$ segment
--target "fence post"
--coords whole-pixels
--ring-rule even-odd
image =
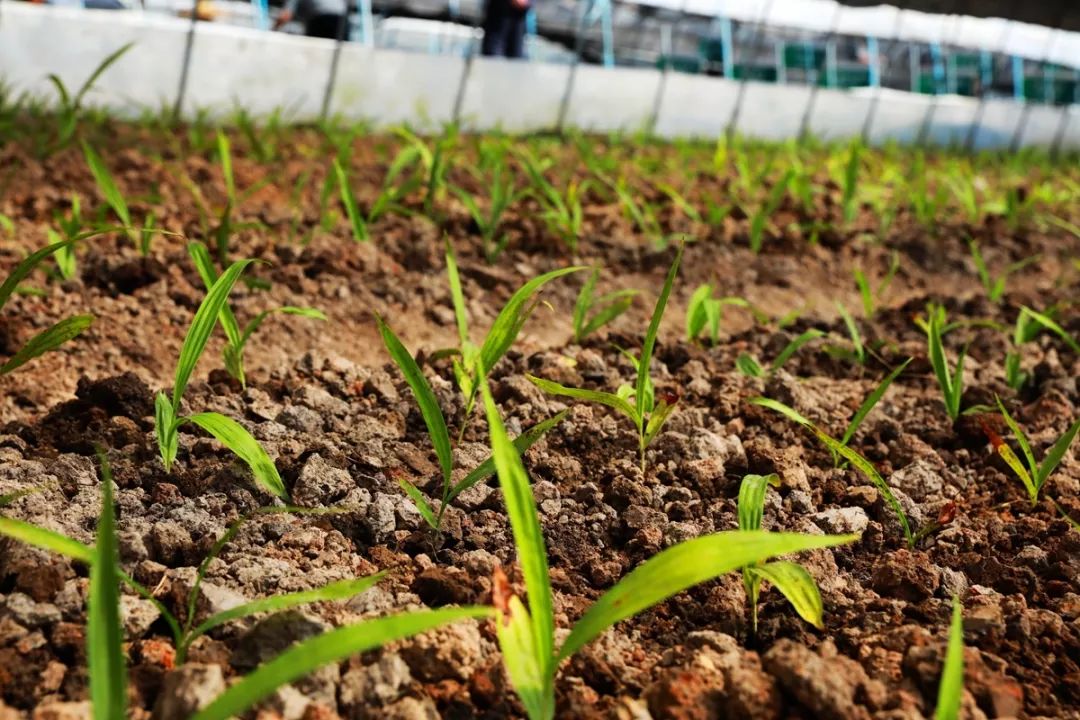
[[[347,36],[347,28],[349,21],[348,7],[346,4],[346,13],[339,18],[334,47],[325,88],[320,114],[320,119],[324,122],[328,119],[333,93],[335,88],[341,51]],[[361,5],[365,4],[367,0],[361,0]]]
[[[880,102],[883,89],[879,86],[875,90],[869,105],[861,133],[861,139],[864,144],[869,145],[872,128]],[[898,40],[901,36],[900,29],[903,24],[905,10],[897,9],[894,25],[894,34],[891,40]],[[910,69],[913,84],[917,73],[917,58],[915,54],[914,45],[909,45],[909,54]]]
[[[734,136],[744,100],[748,78],[745,72],[739,84],[739,89],[725,132],[729,140]],[[752,60],[764,44],[764,34],[763,30],[767,22],[774,0],[766,0],[758,20],[755,25],[755,30],[753,46],[751,56]]]
[[[1010,151],[1015,153],[1021,146],[1028,122],[1032,103],[1025,98],[1025,103],[1021,111],[1010,145]],[[1049,29],[1042,54],[1042,61],[1045,65],[1046,60],[1053,45],[1058,29],[1056,25]],[[1063,4],[1061,15],[1059,16],[1057,25],[1059,25],[1064,18],[1065,8]],[[1043,70],[1045,74],[1045,67]]]
[[[592,5],[592,1],[583,10],[577,24],[575,34],[575,48],[574,59],[568,72],[567,81],[561,101],[557,118],[555,131],[560,135],[564,132],[566,119],[576,81],[578,66],[581,62],[584,44],[584,30],[588,14]]]
[[[836,84],[837,74],[837,63],[835,39],[839,22],[844,5],[837,3],[830,24],[830,28],[825,39],[825,55],[824,60],[825,64],[826,82],[831,87]],[[815,81],[811,86],[810,92],[800,125],[798,140],[800,144],[804,143],[810,135],[810,127],[818,93],[820,89],[820,84],[815,76]]]
[[[181,117],[185,98],[194,39],[198,17],[198,0],[192,0],[191,11],[191,20],[186,40],[177,95],[173,109],[173,122],[178,122]]]
[[[993,58],[989,51],[984,50],[980,59],[980,97],[965,143],[966,152],[974,152],[986,105],[988,90],[992,88],[993,80]],[[1007,20],[998,44],[1000,51],[1005,49],[1013,27],[1013,21]]]

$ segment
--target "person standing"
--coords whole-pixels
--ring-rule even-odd
[[[302,26],[306,36],[333,39],[347,39],[347,27],[349,7],[348,0],[288,0],[275,22],[275,29],[279,29],[284,25],[294,20]]]
[[[484,34],[481,49],[482,55],[490,57],[524,58],[524,46],[526,17],[532,0],[486,0],[483,27]]]

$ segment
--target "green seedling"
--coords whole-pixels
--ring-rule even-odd
[[[1010,446],[987,426],[983,425],[996,452],[1025,485],[1032,508],[1037,505],[1040,493],[1054,471],[1061,462],[1080,429],[1080,419],[1074,422],[1055,442],[1045,454],[1041,463],[1036,462],[1030,442],[1022,430],[1009,413],[1000,398],[996,398],[997,405],[1005,421],[1020,447],[1027,467],[1020,460]]]
[[[1055,501],[1052,501],[1055,507],[1063,518],[1073,530],[1080,532],[1080,521],[1078,521],[1069,515],[1062,506]]]
[[[94,178],[99,192],[107,204],[122,224],[126,232],[132,225],[130,213],[125,198],[120,191],[107,167],[102,159],[90,145],[84,142],[83,147],[85,158]]]
[[[927,320],[925,326],[928,343],[928,355],[942,393],[944,406],[950,419],[955,422],[961,413],[961,399],[963,392],[963,366],[966,353],[966,347],[959,352],[954,370],[950,371],[943,343],[943,336],[949,329],[946,312],[943,306],[930,304],[927,308]]]
[[[788,187],[795,173],[790,168],[770,190],[763,205],[752,215],[749,230],[749,244],[751,251],[755,254],[760,253],[763,245],[765,231],[771,217],[779,208],[787,193]]]
[[[83,231],[84,222],[82,217],[80,200],[78,194],[73,194],[71,200],[71,209],[66,217],[57,215],[55,219],[57,224],[60,228],[60,234],[51,229],[46,230],[50,245],[66,240],[76,239]],[[77,273],[76,241],[58,248],[53,256],[58,272],[63,280],[72,280]]]
[[[459,443],[463,436],[476,401],[479,390],[477,373],[487,376],[502,357],[507,353],[540,301],[534,297],[547,282],[587,268],[583,266],[572,266],[551,271],[528,281],[512,295],[496,318],[479,349],[469,339],[468,319],[462,287],[456,259],[452,246],[447,239],[446,248],[447,273],[459,336],[459,348],[443,353],[453,357],[453,369],[458,386],[465,398],[464,418],[459,434]]]
[[[516,200],[518,196],[514,186],[514,179],[506,170],[504,164],[498,162],[494,167],[487,194],[490,200],[486,213],[481,207],[476,198],[462,188],[454,186],[450,188],[466,208],[480,232],[484,257],[488,263],[494,263],[504,250],[509,239],[505,233],[500,233],[502,218],[506,211]]]
[[[630,308],[639,291],[632,289],[617,290],[599,296],[595,296],[595,288],[598,281],[600,272],[599,268],[594,268],[578,295],[573,314],[574,342],[579,344],[589,335],[615,320]]]
[[[681,245],[669,270],[663,287],[656,303],[650,324],[646,333],[640,359],[632,358],[637,371],[637,379],[634,387],[625,384],[615,393],[568,387],[555,382],[527,375],[528,379],[546,393],[603,404],[620,412],[633,422],[638,434],[641,469],[645,469],[645,453],[648,446],[674,411],[679,397],[667,392],[657,403],[649,371],[660,323],[681,261],[683,250]]]
[[[1033,341],[1041,330],[1048,330],[1060,337],[1072,351],[1080,354],[1080,344],[1062,327],[1051,317],[1052,309],[1043,314],[1025,306],[1021,306],[1014,328],[1011,347],[1005,357],[1005,379],[1010,388],[1018,391],[1024,387],[1030,378],[1030,374],[1022,369],[1022,346]]]
[[[967,216],[968,222],[973,225],[979,223],[982,217],[982,213],[977,192],[972,178],[961,175],[946,175],[944,179],[959,204]]]
[[[425,191],[423,203],[423,212],[426,217],[433,218],[434,203],[445,194],[452,155],[458,140],[458,134],[455,126],[451,125],[437,138],[430,147],[420,138],[406,128],[399,128],[395,131],[415,153],[423,170]]]
[[[913,358],[909,358],[891,371],[867,396],[851,418],[839,442],[844,446],[848,446],[857,431],[867,416],[882,398],[889,387],[911,362]],[[839,466],[841,458],[838,454],[833,452],[834,465]]]
[[[94,320],[94,315],[85,314],[67,317],[34,336],[0,366],[0,376],[10,373],[30,361],[76,337],[88,328]],[[23,280],[44,260],[63,248],[70,247],[79,241],[98,233],[83,233],[78,236],[52,243],[34,252],[20,262],[0,286],[0,310],[4,306]]]
[[[530,720],[551,720],[555,713],[555,680],[561,664],[616,623],[634,616],[692,586],[779,555],[854,542],[857,536],[806,535],[742,530],[721,532],[692,539],[665,549],[633,570],[595,601],[575,624],[560,646],[556,647],[554,604],[545,543],[528,475],[508,436],[485,379],[481,379],[481,388],[491,438],[492,452],[525,584],[527,603],[514,593],[503,572],[497,570],[493,585],[497,636],[510,682],[518,695]]]
[[[705,219],[697,208],[691,204],[683,194],[679,192],[672,186],[666,183],[657,183],[656,186],[670,201],[676,208],[692,222],[699,225],[704,223]],[[723,221],[721,216],[720,221],[712,224],[718,224]]]
[[[760,378],[767,377],[779,369],[802,347],[814,340],[824,337],[824,333],[816,329],[811,329],[802,333],[789,342],[773,361],[766,370],[754,356],[744,352],[736,358],[736,368],[746,376]]]
[[[95,546],[91,551],[93,559],[90,569],[90,585],[87,606],[86,651],[90,695],[94,720],[115,720],[127,716],[127,673],[123,645],[124,635],[120,612],[120,593],[119,554],[113,500],[113,478],[103,452],[99,450],[98,455],[101,468],[102,508],[99,517]]]
[[[959,597],[954,597],[952,609],[948,644],[939,687],[934,720],[959,720],[964,684],[964,661],[963,610]]]
[[[765,563],[760,562],[742,568],[743,580],[752,619],[752,630],[756,635],[758,624],[757,608],[762,582],[768,581],[786,598],[798,614],[807,622],[819,629],[823,628],[823,603],[815,580],[800,564],[790,561],[773,561]],[[769,486],[779,487],[781,479],[775,474],[764,476],[752,474],[744,476],[741,483],[737,505],[739,531],[760,531],[766,493]]]
[[[635,228],[658,247],[662,247],[665,243],[664,234],[653,207],[648,201],[638,202],[625,177],[619,177],[618,181],[610,184],[617,198],[625,216],[632,222]]]
[[[900,267],[900,254],[894,250],[891,255],[888,270],[875,289],[863,271],[857,268],[853,270],[854,280],[859,291],[865,319],[869,320],[874,317],[882,299]]]
[[[273,462],[259,443],[239,423],[219,413],[206,412],[184,417],[179,414],[184,391],[227,302],[229,294],[242,273],[254,260],[236,261],[212,284],[196,312],[185,338],[177,363],[172,396],[159,392],[155,399],[155,429],[161,458],[166,471],[170,472],[178,450],[179,428],[186,423],[193,423],[212,435],[248,465],[258,485],[279,498],[287,498],[285,487]]]
[[[241,329],[227,301],[221,310],[219,320],[227,338],[227,343],[223,351],[224,365],[229,375],[245,386],[246,382],[243,361],[243,354],[247,343],[251,337],[271,314],[278,313],[325,321],[326,315],[319,310],[309,307],[283,306],[260,312]],[[218,276],[208,249],[203,243],[196,241],[188,244],[188,252],[207,291],[213,286]]]
[[[844,168],[841,204],[844,222],[850,224],[856,219],[857,203],[858,178],[863,147],[860,141],[856,140],[850,144],[847,159]]]
[[[332,163],[333,175],[328,177],[330,191],[336,185],[356,242],[367,242],[370,238],[369,227],[383,216],[393,212],[404,215],[407,211],[402,203],[405,197],[419,186],[420,182],[415,175],[408,175],[400,185],[395,184],[396,179],[417,162],[417,154],[414,148],[405,148],[398,154],[386,173],[379,194],[365,213],[360,207],[352,191],[349,179],[342,160],[335,157]]]
[[[576,253],[583,229],[584,215],[582,199],[592,184],[588,179],[579,183],[572,181],[567,183],[565,192],[560,192],[544,175],[548,165],[527,150],[518,153],[519,160],[530,181],[530,187],[524,192],[538,202],[541,210],[540,215],[544,221],[548,230],[567,246],[571,253]]]
[[[442,487],[439,508],[435,510],[417,487],[403,476],[398,478],[399,483],[430,527],[437,532],[441,531],[442,518],[446,509],[462,492],[490,478],[495,472],[493,459],[488,458],[457,483],[453,482],[453,453],[447,424],[434,392],[416,361],[400,341],[382,317],[376,314],[376,318],[382,339],[392,359],[402,373],[420,409],[433,447],[437,456],[442,476]],[[514,446],[520,454],[526,451],[566,417],[566,410],[551,418],[529,428],[514,440]]]
[[[123,45],[105,57],[94,69],[73,97],[63,82],[57,74],[50,74],[46,77],[52,83],[58,94],[59,106],[57,110],[58,120],[56,124],[58,130],[56,141],[52,149],[58,149],[67,146],[74,136],[82,113],[84,100],[99,78],[133,46],[134,42]]]
[[[865,365],[868,358],[868,351],[857,323],[852,315],[842,303],[837,302],[836,306],[846,328],[850,339],[851,345],[851,349],[841,348],[842,354],[848,355],[851,359],[861,365]]]
[[[970,253],[981,283],[990,301],[996,303],[1000,301],[1005,291],[1009,276],[1038,261],[1042,256],[1034,255],[1006,266],[999,275],[995,277],[991,275],[980,251],[978,243],[974,240],[969,240]]]
[[[792,408],[778,401],[762,397],[753,398],[750,402],[779,413],[808,429],[835,455],[840,456],[865,476],[875,487],[895,514],[900,524],[906,541],[909,547],[914,547],[916,540],[906,514],[890,488],[872,464],[855,450],[830,436],[823,430]]]
[[[686,319],[686,337],[689,342],[694,342],[699,340],[703,332],[707,331],[707,337],[711,346],[715,348],[719,339],[719,329],[724,305],[731,305],[747,309],[757,317],[757,312],[749,302],[743,298],[734,296],[718,298],[712,297],[715,290],[713,284],[702,284],[695,291],[688,304]]]

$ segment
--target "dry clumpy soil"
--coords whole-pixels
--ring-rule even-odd
[[[783,231],[756,257],[747,250],[745,218],[704,229],[672,215],[665,222],[693,235],[653,363],[656,387],[680,394],[679,409],[649,450],[647,473],[637,467],[635,436],[625,418],[583,403],[526,456],[548,544],[558,626],[564,629],[627,571],[671,543],[736,526],[735,499],[743,474],[778,472],[783,486],[767,495],[764,527],[805,532],[862,532],[861,542],[800,557],[820,584],[826,611],[822,632],[803,623],[774,590],[763,593],[758,634],[752,636],[739,574],[696,587],[609,631],[563,667],[558,684],[559,715],[568,718],[923,718],[932,716],[953,595],[965,602],[966,718],[1080,718],[1080,536],[1047,499],[1030,509],[1021,485],[991,451],[976,421],[948,422],[914,318],[929,300],[945,301],[951,318],[990,318],[1009,325],[1021,305],[1065,304],[1059,320],[1077,337],[1077,274],[1065,259],[1080,254],[1075,238],[987,221],[971,227],[950,214],[930,236],[903,213],[881,245],[844,230],[817,246]],[[287,190],[304,171],[321,180],[327,156],[304,152],[303,135],[272,170],[278,174],[244,204],[242,215],[264,227],[240,232],[230,253],[270,261],[254,270],[270,289],[238,287],[232,306],[242,321],[262,309],[286,303],[320,307],[330,321],[275,316],[250,343],[246,389],[220,372],[220,337],[213,340],[184,399],[189,411],[218,410],[242,421],[274,457],[296,505],[352,507],[349,513],[323,516],[265,515],[249,521],[210,568],[196,605],[199,616],[249,600],[386,569],[390,577],[357,598],[229,624],[196,642],[187,664],[175,669],[168,631],[149,602],[123,597],[135,717],[180,718],[289,644],[339,625],[398,609],[489,601],[491,569],[515,564],[509,527],[495,483],[472,488],[446,514],[444,535],[436,541],[396,485],[400,474],[435,495],[438,472],[419,412],[377,338],[372,312],[385,315],[409,347],[427,355],[456,338],[443,267],[441,229],[421,218],[388,217],[372,228],[372,244],[353,244],[343,221],[330,231],[318,229],[318,182],[292,208]],[[4,353],[61,316],[91,311],[98,319],[83,337],[0,380],[0,494],[37,487],[3,512],[92,543],[100,499],[93,445],[107,446],[115,475],[124,567],[179,614],[199,562],[231,522],[271,501],[227,452],[206,436],[185,428],[175,469],[164,472],[153,435],[153,391],[169,387],[176,355],[202,289],[179,238],[158,238],[148,259],[119,237],[89,241],[80,252],[78,279],[47,285],[47,296],[18,295],[3,312]],[[260,718],[499,718],[520,716],[488,622],[460,623],[321,670],[272,696]],[[512,433],[569,407],[526,382],[525,372],[571,384],[613,390],[633,372],[614,346],[637,348],[673,249],[655,250],[609,203],[590,203],[578,261],[603,266],[602,288],[638,287],[644,297],[614,325],[576,346],[567,321],[581,277],[554,281],[519,341],[493,373],[493,390]],[[0,719],[85,716],[85,567],[0,539]],[[952,354],[969,341],[965,405],[1006,397],[1040,453],[1080,414],[1080,360],[1051,335],[1024,346],[1024,364],[1035,380],[1019,397],[1003,384],[1007,335],[974,327],[947,336]],[[462,206],[445,199],[443,228],[457,245],[473,326],[484,328],[523,280],[571,261],[524,202],[510,214],[511,247],[494,266],[484,262]],[[153,208],[163,226],[199,238],[198,212],[176,174],[181,167],[213,198],[221,197],[221,178],[211,160],[156,147],[141,133],[123,127],[106,155],[138,218]],[[10,145],[0,151],[0,211],[15,220],[17,242],[4,237],[0,262],[6,274],[27,248],[44,243],[44,227],[73,191],[94,199],[93,182],[75,151],[38,162]],[[837,433],[889,366],[915,358],[857,434],[854,445],[879,467],[918,528],[953,517],[910,551],[878,494],[857,471],[837,468],[811,435],[746,400],[760,394],[782,400]],[[757,326],[733,308],[715,349],[681,340],[686,300],[706,280],[776,313],[806,306],[793,327]],[[880,357],[860,367],[827,350],[847,342],[832,300],[858,307],[850,269],[881,275],[893,248],[901,250],[902,268],[875,318],[858,322]],[[964,240],[978,237],[992,266],[1043,252],[1042,262],[1012,279],[1002,304],[988,303],[977,281]],[[744,350],[771,359],[791,337],[813,326],[831,334],[765,381],[738,374],[734,360]],[[1074,517],[1080,517],[1080,462],[1072,452],[1045,491]],[[385,168],[377,140],[358,142],[358,196],[373,195]],[[436,360],[427,371],[453,428],[465,420],[448,363]],[[484,422],[474,415],[456,452],[459,468],[469,469],[486,456]],[[237,157],[237,185],[249,186],[269,169]]]

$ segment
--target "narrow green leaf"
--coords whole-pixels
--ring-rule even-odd
[[[848,331],[853,347],[854,353],[860,364],[865,363],[866,357],[866,353],[861,334],[854,318],[842,303],[837,302],[836,306]]]
[[[20,283],[35,269],[38,264],[61,248],[70,246],[84,237],[79,236],[48,245],[32,253],[18,263],[13,271],[0,286],[0,308],[2,308]]]
[[[90,565],[94,560],[94,551],[91,547],[60,533],[18,520],[0,516],[0,535],[14,539],[40,549],[56,553],[65,557]]]
[[[241,350],[250,338],[270,315],[277,313],[302,317],[323,321],[327,321],[327,316],[322,311],[311,307],[281,306],[268,310],[262,311],[249,321],[241,334],[239,346]]]
[[[1008,411],[999,396],[995,395],[998,408],[1011,432],[1017,441],[1027,462],[1032,477],[1038,477],[1039,473],[1039,467],[1035,459],[1033,452],[1026,435],[1019,426]]]
[[[640,425],[640,420],[636,410],[627,400],[614,394],[605,392],[565,386],[555,382],[526,374],[527,379],[532,382],[543,391],[550,394],[588,401],[605,405],[621,412],[633,421],[636,425]]]
[[[637,381],[635,385],[635,403],[637,418],[643,418],[646,412],[650,411],[652,407],[646,405],[647,399],[646,389],[651,381],[649,377],[651,361],[661,320],[677,274],[684,250],[684,245],[680,244],[675,257],[666,277],[665,282],[656,303],[652,317],[644,339],[638,366]]]
[[[677,407],[677,402],[669,403],[662,400],[650,413],[644,434],[641,439],[642,447],[647,447],[652,441],[654,437],[658,434]]]
[[[799,615],[807,622],[819,629],[823,629],[823,604],[817,584],[807,570],[797,563],[786,561],[775,561],[751,568],[749,572],[771,583],[789,602]]]
[[[492,611],[486,607],[464,607],[399,613],[385,617],[364,621],[324,633],[297,644],[265,663],[221,694],[208,706],[194,715],[191,720],[226,720],[240,714],[283,685],[303,677],[322,666],[373,649],[390,642],[410,637],[445,624],[465,619],[489,617]]]
[[[314,589],[271,596],[237,606],[213,615],[195,628],[189,635],[189,642],[194,639],[227,622],[265,612],[280,612],[291,608],[318,602],[343,600],[359,595],[386,577],[384,572],[369,576],[342,580]]]
[[[123,627],[120,617],[120,602],[118,566],[119,558],[114,514],[112,477],[104,452],[98,451],[101,468],[102,508],[98,523],[94,557],[90,572],[90,584],[87,607],[86,649],[90,696],[95,720],[115,720],[126,717],[127,693],[127,673],[123,646]]]
[[[870,287],[870,284],[862,270],[856,268],[853,272],[856,285],[859,291],[865,317],[869,319],[873,317],[876,309],[874,295]]]
[[[768,408],[780,413],[811,430],[819,440],[833,453],[842,457],[871,481],[898,518],[908,545],[914,544],[914,537],[906,514],[890,488],[873,465],[860,454],[830,436],[793,409],[780,402],[766,398],[759,397],[751,399],[752,403]]]
[[[1058,335],[1068,346],[1072,350],[1077,353],[1080,353],[1080,344],[1074,339],[1057,323],[1053,319],[1026,306],[1022,306],[1022,311],[1026,313],[1044,327]]]
[[[446,259],[448,278],[460,343],[462,350],[469,342],[468,323],[463,292],[455,254],[449,238],[446,238]]]
[[[38,334],[31,339],[0,367],[0,375],[6,374],[49,351],[54,349],[76,337],[88,328],[95,319],[93,315],[77,315],[62,320]]]
[[[851,419],[840,441],[844,445],[848,445],[859,427],[870,412],[882,398],[890,385],[906,368],[913,359],[909,358],[886,376],[864,400]]]
[[[213,286],[218,276],[208,249],[204,243],[194,240],[187,245],[188,252],[207,291]],[[229,344],[234,348],[241,344],[241,332],[237,320],[227,302],[222,305],[219,315],[219,320],[226,335]],[[243,376],[236,378],[243,383]]]
[[[248,259],[235,262],[216,280],[207,293],[196,312],[183,343],[177,365],[172,398],[172,406],[175,412],[179,412],[184,391],[192,373],[199,360],[217,322],[222,306],[226,304],[229,295],[236,281],[242,273],[254,260]]]
[[[513,445],[518,454],[522,455],[568,415],[569,410],[564,410],[550,418],[531,427],[526,430],[513,440]],[[491,456],[484,461],[472,471],[450,491],[446,503],[450,503],[462,492],[489,478],[495,474],[494,456]]]
[[[580,290],[576,300],[573,315],[573,325],[575,333],[575,341],[580,341],[585,335],[584,330],[586,323],[586,317],[593,304],[594,292],[600,273],[599,268],[593,268],[592,272]]]
[[[259,443],[249,432],[233,419],[215,412],[205,412],[188,417],[187,420],[194,423],[212,435],[249,466],[258,485],[272,494],[284,500],[288,500],[288,495],[277,469],[273,462]]]
[[[964,647],[962,605],[958,597],[954,597],[948,644],[938,694],[937,704],[934,716],[935,720],[959,720],[964,682]]]
[[[82,101],[85,96],[104,72],[116,62],[128,51],[135,45],[135,42],[128,42],[123,45],[105,57],[92,72],[76,94],[71,105],[73,111],[77,111],[81,107]]]
[[[1038,468],[1035,479],[1037,488],[1041,490],[1052,473],[1060,463],[1068,449],[1080,430],[1080,420],[1077,420],[1054,444],[1047,452]]]
[[[540,660],[542,656],[535,643],[535,632],[530,615],[519,597],[514,595],[509,598],[506,611],[497,611],[496,628],[500,648],[511,684],[526,710],[527,716],[532,719],[545,719],[551,717],[554,711],[550,690],[552,678]]]
[[[437,400],[425,376],[413,357],[402,344],[380,315],[376,314],[376,320],[385,346],[407,382],[419,407],[439,462],[443,477],[444,487],[448,489],[453,468],[453,455],[451,443],[445,419]]]
[[[126,228],[132,225],[130,214],[125,200],[103,160],[89,144],[83,141],[83,149],[86,160],[100,192],[107,203]]]
[[[346,173],[338,159],[333,158],[333,168],[339,190],[340,197],[351,226],[354,240],[359,243],[368,241],[370,238],[365,218],[359,208],[352,190]]]
[[[539,289],[549,281],[587,268],[583,266],[571,266],[546,273],[528,281],[514,293],[496,318],[486,337],[480,350],[482,365],[482,372],[485,376],[505,354],[514,342],[528,313],[528,303]]]
[[[554,612],[546,549],[535,501],[527,473],[517,452],[508,437],[485,376],[478,372],[481,393],[488,421],[491,445],[498,478],[512,528],[515,545],[525,581],[537,660],[545,677],[553,677],[555,668],[554,653]]]
[[[407,496],[411,499],[419,513],[433,530],[439,530],[440,522],[424,495],[415,485],[403,477],[399,477],[398,482]]]
[[[176,424],[176,412],[167,395],[159,392],[155,398],[155,431],[163,464],[168,473],[178,451],[178,440]]]
[[[230,144],[227,136],[223,131],[218,129],[216,139],[219,158],[222,169],[223,178],[225,183],[227,196],[227,201],[230,208],[235,207],[237,203],[237,199],[233,172],[232,167],[232,160]]]
[[[766,375],[765,371],[754,357],[743,351],[736,359],[736,368],[746,376],[760,378]]]
[[[749,566],[773,556],[840,545],[858,540],[858,535],[814,535],[736,530],[716,533],[685,541],[660,552],[636,568],[597,600],[574,626],[559,652],[559,661],[571,656],[617,622],[629,618],[690,587],[743,567]]]
[[[702,284],[695,291],[688,302],[686,320],[686,337],[688,341],[696,340],[705,326],[707,319],[707,315],[705,307],[707,301],[713,293],[713,287],[709,284]]]
[[[740,530],[760,530],[764,504],[768,486],[780,487],[780,477],[774,473],[767,475],[749,474],[743,477],[741,482],[737,504],[738,526]]]
[[[602,306],[588,320],[582,332],[582,339],[598,330],[626,312],[632,305],[635,297],[639,294],[637,290],[628,289],[626,290],[618,291],[602,296],[597,304]]]
[[[773,361],[770,367],[770,373],[781,367],[800,349],[808,343],[816,339],[823,337],[824,333],[816,329],[811,329],[804,332],[789,342]]]

